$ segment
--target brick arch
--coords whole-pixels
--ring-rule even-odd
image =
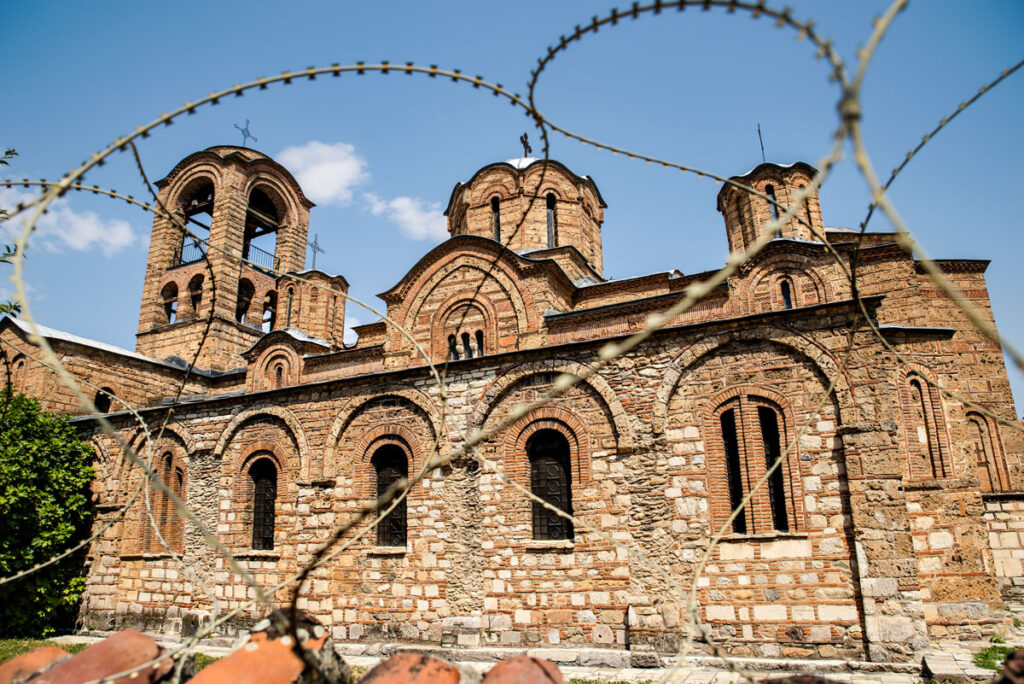
[[[259,189],[267,195],[281,214],[280,221],[282,228],[291,226],[300,214],[301,210],[295,200],[295,193],[290,184],[277,177],[272,170],[261,169],[247,179],[243,189],[247,203],[253,191]]]
[[[518,173],[510,167],[496,167],[489,170],[484,177],[472,179],[466,192],[463,196],[463,200],[469,207],[481,206],[490,200],[490,197],[501,189],[501,198],[508,198],[513,197],[519,192]]]
[[[429,397],[417,390],[393,386],[386,386],[373,396],[362,396],[354,399],[344,406],[335,419],[324,443],[323,458],[319,463],[320,473],[313,473],[313,477],[324,476],[334,477],[337,473],[339,464],[336,456],[341,438],[351,421],[364,406],[373,401],[393,397],[406,400],[422,413],[432,431],[431,439],[438,438],[440,448],[448,441],[447,431],[441,421],[435,404]]]
[[[526,464],[526,445],[529,438],[538,431],[544,429],[552,429],[562,434],[566,439],[570,447],[570,461],[577,485],[591,482],[590,453],[590,436],[585,424],[576,414],[562,407],[543,406],[529,413],[518,420],[505,431],[504,454],[506,464],[513,464],[510,477],[521,471],[519,465]],[[527,475],[524,485],[529,489],[529,479]]]
[[[183,193],[193,187],[198,181],[203,180],[211,182],[214,187],[214,208],[216,208],[218,199],[217,195],[223,184],[222,169],[217,163],[211,160],[204,160],[186,169],[176,178],[172,182],[168,192],[168,197],[164,204],[173,214],[177,213],[178,205]]]
[[[844,422],[854,422],[863,418],[863,409],[856,404],[854,393],[846,371],[839,373],[839,365],[830,352],[808,339],[787,329],[771,326],[757,326],[733,332],[707,336],[691,344],[670,363],[664,374],[663,380],[655,396],[652,419],[652,429],[655,434],[663,433],[666,428],[669,403],[683,377],[698,363],[712,352],[738,341],[751,341],[770,342],[790,349],[809,359],[827,381],[836,380],[835,395]]]
[[[468,199],[472,206],[484,206],[488,205],[492,197],[496,197],[500,200],[510,199],[516,196],[518,190],[516,180],[512,174],[508,174],[504,179],[497,174],[493,174],[472,190]]]
[[[287,344],[278,344],[270,347],[264,351],[253,365],[254,372],[250,376],[250,391],[275,389],[274,366],[278,363],[283,363],[282,387],[298,385],[302,369],[302,362],[301,358],[294,348]]]
[[[507,391],[522,379],[535,375],[567,373],[572,375],[581,376],[590,368],[577,362],[558,359],[530,362],[516,366],[497,378],[487,387],[479,398],[468,422],[470,432],[481,429],[487,417]],[[597,393],[611,415],[615,432],[618,453],[629,453],[636,447],[636,441],[633,428],[618,397],[607,381],[598,374],[593,374],[583,382]]]
[[[399,447],[406,455],[408,472],[411,477],[423,467],[424,456],[420,440],[412,430],[395,423],[381,423],[367,430],[361,435],[352,451],[355,456],[352,460],[352,473],[356,496],[362,498],[376,498],[376,476],[370,460],[374,454],[381,446],[392,445]]]
[[[755,311],[755,296],[758,286],[766,279],[772,279],[772,302],[776,300],[777,281],[784,277],[789,277],[795,289],[794,298],[797,299],[796,306],[806,306],[833,301],[835,297],[832,287],[815,268],[806,268],[806,262],[787,254],[778,254],[765,257],[748,274],[745,300],[748,312]],[[800,281],[805,278],[810,280],[816,292],[817,302],[804,302]]]
[[[195,450],[195,443],[190,433],[184,425],[176,421],[163,426],[164,434],[153,450],[153,468],[160,455],[160,450],[164,444],[178,442],[176,446],[180,448],[182,461],[187,467]],[[139,472],[134,464],[129,461],[126,454],[122,454],[115,472],[109,474],[115,477],[119,492],[126,492],[131,485],[131,480],[134,473]],[[145,459],[144,448],[149,438],[145,429],[139,426],[124,442],[125,446],[135,451],[139,459]],[[160,435],[161,425],[149,426],[149,434],[155,439]]]
[[[458,307],[463,306],[475,307],[481,310],[484,320],[483,328],[485,353],[492,354],[497,350],[497,312],[495,307],[488,297],[476,292],[471,298],[464,293],[456,293],[437,308],[430,325],[431,335],[430,355],[435,362],[444,361],[447,357],[447,339],[444,334],[449,318]]]
[[[300,465],[299,480],[306,481],[310,478],[311,458],[307,440],[300,422],[290,411],[283,407],[267,405],[244,411],[236,415],[222,432],[211,455],[216,459],[221,459],[228,445],[235,434],[249,421],[260,416],[274,416],[283,422],[296,444]]]
[[[948,426],[949,422],[941,392],[936,388],[937,382],[934,372],[925,366],[917,363],[910,362],[897,369],[895,377],[897,396],[899,400],[901,417],[900,426],[903,437],[900,441],[905,476],[912,480],[929,479],[914,475],[910,462],[910,436],[908,432],[911,407],[913,400],[910,394],[910,381],[914,375],[921,378],[932,421],[934,421],[936,446],[938,450],[938,465],[948,472],[944,475],[937,475],[939,479],[957,477],[957,470],[952,451]]]
[[[438,262],[427,269],[407,291],[415,293],[409,302],[406,312],[401,323],[416,320],[422,307],[432,294],[435,288],[439,285],[453,272],[461,268],[468,268],[480,271],[484,278],[490,277],[494,279],[509,299],[516,317],[517,326],[520,332],[541,327],[532,293],[528,288],[520,288],[521,275],[506,263],[504,258],[485,259],[479,256],[462,253],[452,258]],[[401,340],[401,334],[394,330],[391,334],[392,339]]]

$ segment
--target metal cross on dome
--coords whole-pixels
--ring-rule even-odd
[[[315,270],[316,264],[316,257],[318,253],[323,254],[327,252],[318,244],[318,234],[315,234],[313,242],[307,240],[307,244],[311,249],[313,253],[312,258],[312,264],[311,268]]]
[[[250,120],[246,119],[244,128],[238,125],[239,124],[234,124],[234,127],[242,133],[243,137],[243,147],[247,146],[247,142],[250,138],[254,142],[258,142],[257,138],[253,135],[251,133],[249,128]]]
[[[524,152],[524,157],[528,157],[532,152],[532,148],[529,143],[528,135],[525,131],[520,138],[520,141],[523,146]]]

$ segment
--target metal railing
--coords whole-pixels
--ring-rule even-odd
[[[205,258],[208,250],[208,243],[204,240],[188,237],[181,244],[179,252],[175,261],[175,265],[184,265],[200,261]],[[273,272],[275,265],[275,255],[250,244],[243,249],[242,258],[260,271]]]

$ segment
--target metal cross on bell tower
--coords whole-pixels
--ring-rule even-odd
[[[316,258],[318,253],[323,254],[327,252],[318,244],[318,234],[314,234],[314,240],[311,242],[307,240],[307,245],[311,248],[312,252],[312,263],[311,268],[314,269],[316,268]]]
[[[243,137],[243,142],[242,146],[245,147],[247,146],[247,141],[251,139],[254,142],[258,142],[257,138],[251,134],[249,127],[250,121],[246,119],[244,128],[238,125],[239,124],[234,124],[234,127],[242,133]]]

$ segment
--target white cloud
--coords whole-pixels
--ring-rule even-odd
[[[346,312],[345,321],[345,327],[343,340],[346,345],[352,345],[357,342],[358,336],[353,329],[355,327],[361,325],[360,319]]]
[[[439,203],[435,202],[429,203],[417,198],[401,196],[386,201],[371,193],[365,193],[364,197],[369,204],[371,212],[375,215],[384,215],[399,227],[400,231],[406,236],[416,240],[429,240],[442,241],[448,237],[447,224]]]
[[[129,222],[117,219],[105,219],[92,211],[76,211],[69,206],[67,199],[59,199],[50,205],[48,212],[42,215],[36,223],[35,231],[29,241],[29,248],[38,245],[50,252],[59,252],[67,248],[77,251],[87,251],[98,249],[108,257],[135,243],[136,236]],[[37,195],[12,189],[2,189],[0,193],[0,205],[11,210],[18,204],[33,201]],[[11,241],[22,233],[23,225],[22,220],[28,217],[28,211],[0,224],[0,236],[7,241]]]
[[[276,160],[292,172],[295,176],[307,197],[319,204],[335,204],[341,206],[349,204],[352,200],[354,187],[367,181],[370,176],[366,169],[366,161],[357,154],[353,145],[341,142],[332,144],[315,141],[310,141],[304,145],[285,148],[276,156]]]

